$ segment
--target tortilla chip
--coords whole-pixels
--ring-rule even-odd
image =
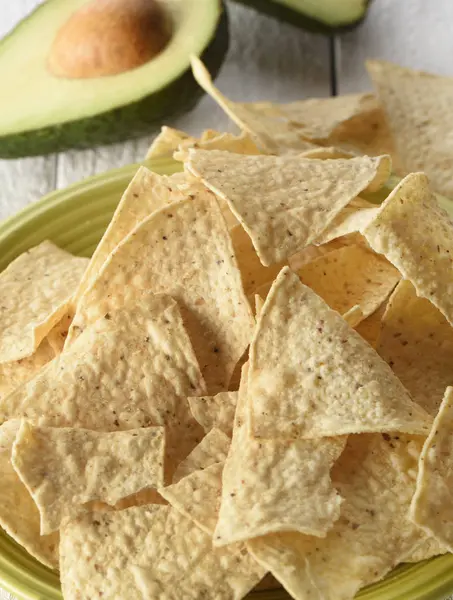
[[[237,225],[229,231],[230,233],[241,276],[245,294],[249,296],[251,295],[264,284],[272,282],[286,263],[280,262],[271,266],[263,266],[259,258],[248,234],[241,225]]]
[[[227,389],[230,378],[236,364],[249,344],[254,324],[252,313],[244,292],[231,241],[216,200],[210,192],[202,190],[191,198],[173,204],[154,213],[143,221],[124,239],[107,260],[97,278],[81,299],[72,327],[84,328],[111,310],[132,304],[141,290],[151,290],[156,293],[167,293],[174,297],[184,312],[185,323],[210,394]]]
[[[15,541],[26,549],[32,556],[51,569],[58,568],[58,555],[59,539],[58,534],[40,536],[40,516],[37,508],[32,498],[15,471],[11,462],[11,453],[16,434],[20,426],[20,420],[12,420],[0,425],[0,525]]]
[[[226,133],[214,132],[215,135],[211,136],[207,139],[203,139],[203,135],[200,140],[189,140],[180,144],[178,150],[173,153],[173,159],[184,162],[188,159],[188,152],[189,148],[195,148],[207,150],[222,150],[239,154],[256,155],[261,153],[251,136],[247,132],[243,132],[237,136],[230,133]]]
[[[206,433],[215,428],[220,430],[231,438],[238,393],[234,391],[229,392],[221,392],[214,396],[189,397],[188,401],[192,414],[198,423],[202,426]]]
[[[285,267],[277,278],[265,302],[250,349],[249,393],[251,400],[251,431],[256,437],[273,438],[277,437],[306,439],[365,432],[392,431],[423,434],[429,431],[432,419],[424,410],[412,401],[408,393],[389,367],[379,356],[346,322],[309,288],[302,284],[296,274]]]
[[[405,171],[424,171],[428,176],[434,189],[448,196],[453,195],[453,185],[451,177],[453,166],[453,120],[450,109],[453,99],[453,79],[406,68],[384,61],[373,60],[366,63],[367,68],[386,113]]]
[[[453,387],[447,387],[439,411],[435,419],[430,433],[424,444],[419,461],[419,469],[416,490],[411,504],[410,513],[411,519],[429,535],[433,535],[437,541],[446,546],[449,552],[453,552],[453,410]]]
[[[175,201],[181,200],[187,196],[186,191],[181,191],[181,187],[187,186],[186,178],[180,172],[170,176],[159,175],[150,171],[144,167],[140,167],[125,191],[106,230],[93,255],[81,281],[74,300],[75,305],[84,293],[96,279],[102,267],[111,253],[124,238],[143,220],[155,211]]]
[[[154,139],[146,154],[146,159],[154,158],[164,156],[171,156],[175,150],[177,150],[180,144],[184,142],[196,142],[197,139],[184,132],[167,126],[162,126],[161,131]]]
[[[453,383],[452,365],[453,361],[453,329],[445,318],[428,300],[418,297],[412,284],[408,281],[401,281],[390,298],[383,318],[377,351],[390,366],[411,394],[413,399],[434,417],[437,413],[447,386]]]
[[[402,562],[409,563],[415,563],[420,562],[436,556],[445,554],[449,551],[446,547],[433,537],[428,537],[427,539],[423,540],[419,546],[415,550],[411,551],[409,555],[407,555],[402,558]]]
[[[57,357],[32,380],[0,402],[0,422],[15,416],[24,417],[34,425],[54,427],[73,427],[112,432],[156,425],[166,426],[166,476],[171,477],[175,466],[188,455],[201,438],[202,430],[191,415],[187,396],[204,390],[204,383],[178,308],[175,302],[169,297],[145,294],[135,297],[137,306],[109,313],[86,329],[70,348]]]
[[[36,351],[29,357],[9,363],[0,364],[0,399],[6,396],[24,383],[32,379],[39,370],[46,364],[54,358],[55,353],[46,337],[38,347]]]
[[[207,434],[185,459],[179,465],[173,476],[173,483],[177,483],[183,478],[200,469],[205,469],[210,466],[217,463],[223,462],[226,458],[231,441],[227,435],[218,429],[212,428]]]
[[[60,563],[63,594],[66,600],[75,600],[82,597],[93,599],[102,597],[111,598],[156,598],[168,600],[198,600],[202,597],[211,597],[217,600],[241,599],[255,586],[265,573],[242,547],[213,550],[210,536],[176,510],[165,506],[150,505],[107,513],[92,513],[68,524],[61,530]]]
[[[213,539],[214,546],[221,546],[279,531],[295,531],[323,537],[340,515],[341,498],[333,487],[330,477],[330,469],[343,450],[346,442],[346,437],[327,438],[312,440],[255,440],[250,435],[247,387],[248,364],[243,370],[231,446],[224,466],[222,482],[222,497],[218,520]]]
[[[391,264],[374,253],[359,246],[345,246],[307,264],[297,272],[302,282],[313,290],[318,295],[333,309],[342,315],[358,304],[362,312],[362,320],[370,315],[385,301],[400,279],[400,274]]]
[[[256,317],[258,317],[262,309],[264,304],[264,300],[260,294],[255,294],[255,313]]]
[[[325,159],[345,159],[354,157],[356,154],[342,150],[343,149],[332,147],[317,147],[301,153],[301,157],[302,156],[306,158]]]
[[[319,244],[324,244],[333,240],[352,233],[359,232],[370,223],[378,211],[378,207],[355,208],[351,203],[343,209],[324,232],[319,237],[315,242]]]
[[[49,241],[45,241],[16,258],[0,275],[0,304],[2,308],[0,315],[0,364],[13,362],[31,356],[51,329],[65,314],[72,295],[76,289],[88,263],[88,259],[74,256],[59,248]]]
[[[355,305],[349,309],[345,313],[341,314],[350,327],[355,328],[364,318],[364,314],[361,307],[359,305]]]
[[[385,302],[372,314],[354,327],[361,337],[368,342],[369,345],[376,349],[382,325],[382,319],[386,309],[387,303]]]
[[[221,495],[223,462],[219,462],[202,469],[191,472],[176,483],[159,489],[160,494],[177,510],[191,520],[212,537],[217,521]]]
[[[88,510],[86,504],[93,501],[100,501],[111,505],[148,487],[158,488],[164,484],[164,437],[165,431],[163,427],[151,427],[120,432],[104,433],[84,429],[35,427],[24,421],[17,435],[12,454],[13,466],[38,507],[41,517],[41,535],[48,534],[58,530],[64,522],[79,516]]]
[[[68,313],[64,315],[60,321],[54,326],[47,336],[47,340],[53,351],[56,356],[62,352],[67,338],[69,329],[72,322],[73,316],[72,311],[73,310],[69,309]]]
[[[230,118],[243,130],[255,137],[260,147],[266,152],[275,154],[308,150],[314,147],[313,143],[325,146],[340,146],[349,150],[370,155],[394,152],[394,146],[384,114],[375,97],[370,94],[346,95],[328,98],[313,98],[285,104],[257,103],[240,103],[229,100],[215,87],[207,70],[198,58],[192,57],[192,68],[194,76],[199,84],[221,107]]]
[[[251,238],[262,264],[266,266],[282,261],[319,237],[345,206],[365,189],[376,189],[382,186],[390,174],[391,164],[389,156],[330,160],[306,159],[296,155],[287,155],[282,157],[268,156],[244,156],[218,151],[192,150],[186,167],[190,173],[201,179],[204,184],[227,203]]]
[[[338,600],[351,600],[360,588],[380,579],[425,539],[423,533],[410,522],[407,512],[415,486],[418,456],[423,442],[421,438],[405,436],[390,436],[386,434],[364,434],[350,436],[345,450],[332,470],[332,480],[344,500],[341,509],[341,517],[323,540],[295,533],[276,534],[249,541],[247,547],[254,557],[275,576],[296,600],[304,600],[308,598],[334,598]]]
[[[404,278],[412,282],[416,290],[418,296],[427,298],[442,312],[449,322],[453,325],[453,271],[452,267],[453,253],[453,224],[448,214],[439,205],[434,194],[429,189],[427,177],[421,173],[412,173],[402,180],[385,201],[373,220],[362,232],[370,245],[375,251],[385,255],[388,260],[398,268]]]

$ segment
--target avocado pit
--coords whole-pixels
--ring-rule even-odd
[[[58,77],[73,79],[91,78],[115,75],[134,69],[150,61],[164,49],[171,37],[169,24],[161,5],[155,0],[92,0],[73,13],[58,31],[48,55],[47,67],[51,74]]]

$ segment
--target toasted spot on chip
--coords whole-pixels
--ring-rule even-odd
[[[434,194],[430,191],[427,177],[422,173],[412,173],[403,179],[391,193],[371,222],[362,232],[373,249],[377,252],[385,255],[388,260],[396,266],[404,278],[412,282],[419,296],[427,298],[442,312],[449,322],[453,324],[453,223],[447,212],[440,207]]]
[[[415,401],[434,417],[437,413],[447,386],[453,383],[452,367],[453,361],[453,329],[441,312],[427,299],[418,297],[412,284],[404,279],[398,285],[389,300],[382,322],[377,351],[388,364],[406,387]]]
[[[204,383],[179,310],[175,302],[169,297],[144,294],[135,298],[136,305],[109,313],[87,328],[69,348],[50,363],[33,379],[0,402],[0,422],[15,416],[24,417],[34,425],[54,427],[73,427],[112,432],[156,425],[166,426],[166,474],[170,479],[177,464],[187,456],[201,438],[202,429],[191,415],[186,397],[191,393],[204,392]]]
[[[190,408],[193,416],[207,433],[214,428],[219,429],[231,438],[238,393],[234,391],[229,392],[221,392],[214,396],[191,397],[188,399]]]
[[[176,483],[188,475],[200,469],[204,469],[214,464],[223,462],[226,458],[231,441],[229,437],[219,429],[213,428],[206,435],[196,447],[192,451],[185,460],[180,463],[173,477],[173,483]]]
[[[87,509],[84,505],[95,500],[111,505],[145,488],[162,486],[164,479],[164,437],[165,431],[163,427],[150,427],[120,432],[97,432],[84,429],[35,427],[24,421],[19,430],[13,447],[12,460],[14,468],[27,488],[40,512],[41,518],[41,534],[48,534],[59,529],[62,523],[83,514]]]
[[[16,419],[8,421],[0,426],[0,470],[1,474],[0,497],[0,526],[17,542],[22,546],[35,558],[40,562],[52,569],[58,568],[58,557],[59,537],[57,533],[45,536],[40,536],[40,516],[37,508],[27,489],[20,479],[13,467],[11,460],[12,447],[18,430],[20,426],[20,420]]]
[[[387,116],[399,154],[403,163],[405,172],[423,170],[429,177],[434,189],[449,196],[453,194],[453,185],[451,175],[453,167],[453,121],[450,108],[453,101],[453,79],[406,68],[384,61],[371,60],[366,63],[367,68]]]
[[[253,435],[264,438],[313,438],[353,433],[402,431],[422,434],[429,431],[432,419],[423,409],[413,402],[407,391],[382,359],[346,322],[338,313],[330,309],[325,302],[309,288],[301,283],[297,275],[286,268],[281,272],[268,295],[259,319],[250,350],[249,391],[251,402],[251,430]]]
[[[248,233],[263,265],[268,266],[283,260],[317,239],[346,205],[364,190],[379,189],[390,176],[391,164],[389,156],[329,160],[309,159],[296,155],[274,156],[242,156],[217,150],[209,151],[191,149],[186,167],[188,171],[200,179],[208,188],[225,201]]]
[[[333,251],[303,266],[298,272],[301,281],[322,298],[333,309],[342,314],[346,313],[358,304],[363,316],[350,326],[355,327],[359,321],[369,316],[384,302],[400,279],[400,273],[386,260],[363,247],[351,245]]]
[[[79,598],[138,598],[174,600],[198,600],[208,594],[220,600],[235,599],[240,600],[252,589],[265,574],[265,570],[257,564],[243,547],[213,550],[211,537],[190,520],[169,506],[148,505],[109,513],[92,513],[69,523],[61,529],[60,570],[64,597],[68,600],[75,600]]]
[[[81,299],[72,327],[85,327],[111,310],[132,304],[139,291],[145,290],[173,295],[184,312],[185,323],[209,391],[213,393],[226,389],[235,366],[249,344],[254,324],[252,312],[244,292],[231,240],[216,199],[209,191],[201,190],[186,200],[175,203],[155,212],[144,220],[124,239],[107,260],[97,278]]]
[[[274,534],[251,540],[246,545],[254,557],[275,576],[295,600],[305,600],[309,598],[331,598],[337,600],[352,600],[358,590],[362,587],[380,579],[413,550],[427,537],[408,519],[408,510],[415,485],[418,458],[424,438],[414,436],[378,434],[362,434],[350,436],[345,450],[333,468],[332,477],[335,486],[344,499],[341,509],[341,516],[324,538],[316,538],[295,533]]]
[[[453,490],[453,387],[448,387],[430,433],[424,444],[419,461],[419,469],[416,490],[412,501],[410,513],[412,520],[428,534],[434,536],[439,543],[445,546],[451,553],[453,548],[453,505],[452,500]]]
[[[16,258],[0,275],[0,364],[19,360],[31,356],[52,328],[63,316],[88,264],[88,259],[74,256],[59,248],[49,241],[45,241]]]
[[[243,370],[231,446],[225,464],[222,481],[222,496],[218,520],[213,539],[214,546],[221,546],[280,531],[297,531],[323,537],[340,515],[341,498],[331,484],[330,469],[343,450],[346,442],[346,437],[327,438],[312,440],[256,440],[250,436],[247,384],[248,365]]]

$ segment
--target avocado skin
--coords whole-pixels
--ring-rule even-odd
[[[140,137],[161,126],[162,120],[182,114],[193,108],[204,94],[201,87],[195,82],[189,64],[187,71],[176,80],[161,90],[130,104],[88,117],[38,129],[0,136],[0,158],[9,159],[42,155],[73,149],[87,149],[95,146],[119,142]],[[229,33],[228,16],[224,3],[222,3],[222,12],[212,39],[200,57],[214,78],[220,70],[229,46]]]
[[[363,14],[360,18],[346,25],[338,26],[330,26],[326,23],[318,20],[279,3],[274,0],[234,0],[277,19],[304,29],[311,32],[316,33],[329,35],[346,32],[355,28],[365,20],[371,0],[364,0],[365,5]]]

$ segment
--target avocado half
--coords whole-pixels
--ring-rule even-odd
[[[193,78],[190,67],[190,54],[199,55],[212,73],[217,75],[228,48],[228,20],[222,0],[159,0],[164,10],[171,10],[172,34],[168,43],[161,53],[141,66],[116,75],[83,79],[67,79],[51,75],[47,63],[50,48],[59,29],[77,9],[86,4],[87,0],[47,0],[0,42],[0,158],[13,158],[45,154],[75,148],[81,149],[137,137],[160,125],[163,119],[188,110],[194,106],[203,93]]]
[[[364,20],[371,0],[235,0],[281,20],[316,33],[332,34],[354,28]]]

